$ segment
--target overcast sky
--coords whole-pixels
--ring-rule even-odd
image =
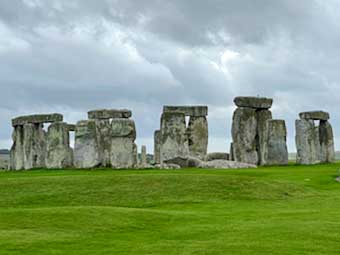
[[[98,108],[128,108],[132,110],[138,131],[138,145],[146,144],[152,152],[153,131],[160,126],[160,116],[163,104],[197,104],[209,106],[210,151],[229,151],[232,113],[234,109],[233,98],[237,95],[274,97],[273,118],[285,119],[287,124],[289,149],[295,151],[294,136],[294,122],[300,111],[321,109],[330,112],[337,142],[336,147],[340,150],[340,0],[137,0],[2,0],[0,6],[0,148],[9,148],[11,144],[10,118],[24,114],[58,112],[63,113],[66,121],[73,123],[87,117],[86,111]]]

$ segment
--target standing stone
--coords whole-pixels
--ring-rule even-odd
[[[23,130],[23,141],[24,163],[24,169],[27,170],[37,168],[42,168],[46,167],[45,161],[46,157],[46,134],[43,128],[43,124],[39,123],[40,124],[33,124],[29,123],[24,125]]]
[[[257,120],[256,109],[242,107],[238,107],[234,113],[233,120],[232,130],[233,144],[233,156],[235,157],[235,161],[252,164],[258,164],[257,139],[256,141],[257,135]]]
[[[160,156],[161,140],[161,132],[160,130],[156,130],[154,134],[154,163],[156,164],[160,164]]]
[[[141,165],[142,167],[146,167],[147,165],[147,150],[146,146],[143,145],[141,149]]]
[[[263,154],[264,156],[262,161],[262,165],[288,165],[288,155],[287,142],[286,144],[287,138],[287,132],[285,122],[284,120],[267,120],[266,125],[267,126],[266,131],[267,132],[266,137],[263,149]]]
[[[163,112],[161,120],[161,144],[160,157],[161,163],[168,160],[181,156],[185,156],[189,155],[189,150],[188,139],[186,129],[185,114],[181,112]]]
[[[233,146],[234,148],[233,143],[230,143],[230,151],[229,153],[230,157],[230,161],[235,161],[234,152]]]
[[[111,125],[110,120],[102,119],[97,119],[96,121],[95,119],[96,127],[96,132],[98,144],[99,154],[100,158],[101,166],[106,167],[110,167],[111,165],[111,149],[112,143],[111,145],[112,137],[112,129]]]
[[[87,120],[83,121],[79,121],[76,126],[75,137],[74,161],[75,168],[94,168],[100,166],[101,158],[99,152],[99,147],[97,138],[96,123],[94,120]]]
[[[271,111],[267,110],[257,110],[256,114],[257,120],[257,146],[259,165],[265,165],[265,162],[263,162],[265,157],[264,152],[265,154],[265,149],[267,141],[268,129],[267,121],[272,119],[272,115]]]
[[[333,130],[331,124],[327,121],[320,121],[319,131],[320,145],[320,158],[321,162],[330,163],[335,161],[335,154],[334,141]]]
[[[321,151],[320,134],[320,128],[319,126],[315,126],[315,148],[316,153],[317,157],[317,161],[323,162],[322,161]],[[315,125],[315,123],[313,124]]]
[[[47,136],[47,150],[46,163],[46,167],[50,169],[60,169],[70,167],[73,165],[73,151],[71,147],[70,148],[69,126],[67,123],[59,122],[55,122],[50,125],[48,129]]]
[[[137,163],[137,148],[134,142],[136,138],[136,130],[134,121],[129,119],[118,118],[112,120],[112,135],[111,154],[110,159],[111,157],[111,164],[113,168],[117,169],[121,169],[134,168]]]
[[[319,157],[318,152],[316,147],[317,135],[316,136],[314,121],[312,120],[307,120],[304,119],[300,120],[296,120],[296,136],[297,158],[297,162],[298,164],[309,165],[319,163]]]
[[[187,130],[189,147],[190,155],[202,159],[204,159],[207,154],[208,144],[208,123],[206,117],[190,117],[189,124]]]
[[[23,170],[24,168],[24,153],[23,149],[24,139],[24,129],[22,125],[14,127],[13,135],[12,136],[13,144],[10,153],[10,169],[15,170]]]

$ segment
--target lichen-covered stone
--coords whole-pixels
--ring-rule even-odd
[[[22,126],[15,126],[12,135],[13,144],[10,153],[10,169],[13,170],[23,170],[24,168],[24,127]]]
[[[286,126],[284,120],[267,120],[266,125],[267,125],[266,132],[267,132],[263,149],[263,155],[262,165],[288,165],[288,152],[286,140],[287,134]]]
[[[328,112],[320,111],[312,111],[308,112],[303,112],[299,114],[299,115],[301,119],[312,120],[321,120],[326,121],[330,119],[330,116]]]
[[[111,162],[112,168],[117,169],[129,169],[133,168],[138,165],[137,164],[137,149],[133,139],[129,137],[113,137],[112,141],[111,150]]]
[[[175,158],[179,156],[185,156],[189,155],[189,150],[188,139],[186,129],[185,114],[180,112],[163,112],[161,120],[161,144],[160,157],[161,163],[167,160]]]
[[[273,103],[273,99],[268,98],[252,97],[237,97],[234,99],[234,103],[239,107],[247,107],[257,109],[270,109]]]
[[[220,152],[216,152],[214,153],[210,153],[206,155],[205,160],[205,161],[222,160],[230,160],[230,155],[227,153]]]
[[[160,130],[156,130],[154,133],[154,163],[156,164],[160,164],[160,156],[161,140],[161,132]]]
[[[100,165],[103,167],[110,167],[111,165],[111,149],[112,143],[111,145],[112,139],[112,127],[110,121],[111,120],[101,119],[97,119],[96,121],[95,119],[97,140],[100,160]]]
[[[26,124],[41,124],[45,123],[62,122],[63,120],[63,115],[56,113],[52,113],[54,114],[41,114],[35,115],[21,116],[13,119],[12,122],[12,126],[14,127],[18,126],[22,126]]]
[[[24,125],[23,131],[23,138],[24,144],[23,142],[24,160],[24,169],[28,170],[38,168],[45,168],[46,166],[45,162],[46,156],[46,133],[43,129],[43,124],[33,124],[29,123]]]
[[[201,159],[204,159],[207,153],[208,145],[208,123],[206,117],[190,117],[189,124],[187,130],[188,140],[190,155],[194,157],[197,157]]]
[[[316,145],[316,141],[318,141],[318,138],[316,134],[315,129],[314,121],[312,120],[307,120],[303,119],[301,120],[296,120],[296,136],[297,158],[297,163],[300,164],[307,165],[316,164],[320,162],[320,161]]]
[[[250,108],[238,107],[234,113],[233,120],[232,128],[233,146],[233,154],[235,161],[257,165],[258,164],[257,139],[256,141],[257,135],[257,115],[255,109]]]
[[[253,168],[257,168],[257,166],[253,164],[250,164],[239,162],[224,160],[212,160],[214,161],[202,162],[198,167],[198,168],[209,169],[242,169]]]
[[[144,144],[141,148],[141,164],[140,164],[143,168],[143,166],[147,166],[147,149],[145,145]]]
[[[196,157],[188,156],[179,156],[165,161],[162,163],[169,164],[173,164],[178,165],[182,168],[197,167],[199,167],[200,164],[201,166],[202,160]]]
[[[50,125],[48,129],[47,136],[47,150],[46,163],[46,167],[50,169],[60,169],[69,167],[73,166],[73,151],[70,145],[69,130],[69,126],[67,123],[59,122],[55,122]]]
[[[327,121],[321,121],[320,124],[319,128],[320,148],[320,158],[321,162],[326,163],[330,163],[335,161],[335,156],[334,139],[333,130],[331,124]]]
[[[75,137],[74,160],[74,164],[76,168],[94,168],[100,166],[101,162],[101,159],[99,151],[99,146],[97,138],[97,134],[96,123],[94,120],[87,120],[85,121],[79,121],[76,126]]]
[[[163,111],[164,112],[179,112],[183,113],[187,116],[198,117],[206,117],[208,114],[208,107],[206,106],[164,106]]]
[[[112,130],[112,137],[125,137],[132,138],[134,141],[136,138],[136,130],[135,123],[134,121],[130,119],[116,118],[117,119],[113,119],[111,124]]]
[[[267,121],[272,119],[272,115],[271,111],[267,110],[259,110],[256,112],[257,124],[257,144],[258,160],[258,164],[261,165],[265,165],[264,161],[265,155],[264,155],[266,146],[268,141],[267,139],[268,131]]]
[[[88,118],[91,119],[106,119],[125,118],[129,118],[132,116],[132,112],[130,110],[124,109],[100,109],[96,110],[90,111],[88,113]]]

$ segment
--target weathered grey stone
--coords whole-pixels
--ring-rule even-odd
[[[111,124],[112,128],[112,137],[125,137],[132,138],[133,140],[133,142],[136,138],[136,130],[135,123],[134,121],[130,119],[116,118],[117,119],[113,119]]]
[[[63,120],[63,116],[60,114],[54,113],[52,114],[45,114],[33,115],[23,116],[12,119],[12,125],[13,127],[20,126],[27,124],[40,124],[45,123],[62,122]]]
[[[145,145],[144,144],[141,148],[141,164],[139,165],[143,166],[147,166],[147,149]]]
[[[189,156],[180,156],[164,161],[163,162],[163,163],[168,164],[173,164],[178,165],[182,168],[197,167],[202,163],[202,160],[198,159],[200,158]]]
[[[264,151],[264,155],[263,159],[261,163],[263,165],[288,165],[288,152],[286,140],[287,134],[286,126],[284,120],[267,120],[266,137],[263,149]]]
[[[234,143],[230,143],[230,154],[229,152],[230,156],[230,159],[228,160],[235,161],[234,153],[233,144]]]
[[[330,117],[329,113],[322,111],[312,111],[308,112],[303,112],[299,114],[299,115],[301,119],[312,120],[321,120],[326,121],[330,119]]]
[[[160,156],[161,140],[161,132],[160,130],[156,130],[154,134],[154,163],[156,164],[160,164]]]
[[[258,164],[257,140],[256,141],[257,135],[257,118],[256,109],[239,107],[234,113],[233,120],[232,128],[233,146],[233,154],[235,158],[235,161],[240,162],[252,164]]]
[[[111,152],[111,160],[112,168],[117,169],[129,169],[133,168],[137,166],[137,148],[135,144],[133,139],[129,137],[113,137],[112,141]]]
[[[205,161],[222,160],[230,160],[230,155],[228,153],[216,152],[214,153],[210,153],[206,155],[205,160]]]
[[[129,118],[132,116],[132,112],[130,110],[124,109],[100,109],[96,110],[90,111],[88,113],[88,118],[91,119],[106,119],[125,118]]]
[[[268,141],[267,140],[268,130],[267,121],[272,119],[272,115],[271,111],[267,110],[259,110],[256,112],[257,122],[257,139],[256,137],[257,142],[258,162],[259,165],[265,165],[265,162],[263,162],[265,157],[264,152],[265,154],[265,149],[264,149]]]
[[[161,151],[160,156],[161,162],[181,156],[185,156],[189,155],[189,150],[188,139],[186,129],[185,114],[180,112],[163,112],[161,120]]]
[[[107,167],[111,166],[111,149],[112,143],[111,145],[112,139],[112,127],[110,121],[111,120],[101,119],[96,119],[95,121],[96,127],[96,131],[98,147],[98,151],[100,159],[100,165],[103,167]]]
[[[185,114],[186,116],[199,117],[206,117],[208,114],[208,107],[206,106],[164,106],[163,111],[164,112],[181,112]]]
[[[22,126],[15,126],[12,135],[13,144],[10,153],[10,169],[13,170],[20,170],[24,169],[24,127]]]
[[[159,164],[155,165],[154,169],[155,168],[157,169],[168,170],[176,170],[181,169],[181,166],[174,164],[168,164],[162,163],[164,164]]]
[[[252,97],[237,97],[234,99],[234,103],[239,107],[247,107],[257,109],[270,109],[273,103],[273,99],[268,98]]]
[[[46,134],[43,128],[43,124],[33,124],[29,123],[24,125],[23,140],[24,141],[23,145],[24,157],[24,169],[27,170],[37,168],[42,168],[46,167],[45,161],[46,157]]]
[[[207,153],[208,145],[208,123],[206,117],[190,117],[189,124],[187,130],[189,147],[190,155],[194,157],[197,157],[201,159],[204,159]]]
[[[257,168],[257,166],[253,164],[248,164],[239,162],[224,160],[212,160],[214,161],[202,162],[198,167],[198,168],[209,169],[242,169],[253,168]]]
[[[73,151],[70,145],[69,130],[69,126],[67,123],[59,122],[55,122],[50,125],[48,129],[47,136],[47,150],[46,163],[46,167],[50,169],[58,169],[65,168],[73,166]]]
[[[94,168],[100,166],[101,162],[101,159],[99,151],[99,146],[97,138],[97,134],[96,123],[94,120],[88,120],[84,121],[79,121],[76,126],[75,137],[74,161],[75,168]]]
[[[321,162],[328,163],[335,162],[335,156],[334,139],[333,130],[331,124],[327,121],[321,121],[320,124],[319,128],[320,148],[320,158]]]
[[[300,120],[296,120],[296,136],[297,158],[297,163],[300,164],[307,165],[316,164],[320,162],[318,152],[316,147],[317,135],[316,136],[314,121],[312,120],[307,120],[304,119]]]

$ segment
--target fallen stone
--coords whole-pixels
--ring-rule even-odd
[[[174,164],[166,164],[162,163],[164,164],[159,164],[155,165],[154,169],[155,167],[155,169],[170,170],[175,170],[180,169],[182,168],[178,165]]]
[[[198,167],[202,162],[200,159],[195,157],[189,156],[183,157],[185,156],[180,156],[164,161],[165,164],[173,164],[178,165],[182,168]]]
[[[257,140],[256,141],[257,135],[257,120],[256,109],[240,107],[234,112],[232,128],[233,148],[233,154],[235,161],[240,162],[251,164],[258,164]]]
[[[206,117],[208,114],[208,107],[206,106],[164,106],[163,111],[164,112],[181,112],[185,114],[186,116],[199,117]]]
[[[50,125],[48,129],[47,136],[47,144],[46,167],[49,169],[58,169],[67,168],[73,166],[73,151],[70,145],[69,130],[69,126],[67,123],[59,122],[55,122]]]
[[[224,160],[214,160],[212,161],[206,162],[202,162],[198,167],[198,168],[209,169],[240,169],[257,168],[257,166],[253,164],[248,164],[239,162]]]
[[[101,162],[100,151],[98,142],[97,137],[97,133],[96,124],[95,120],[87,120],[83,121],[79,121],[76,126],[75,137],[74,160],[74,164],[76,168],[94,168],[100,166]]]
[[[207,154],[204,160],[206,161],[221,160],[230,160],[230,155],[228,153],[216,152],[215,153],[211,153]]]
[[[27,124],[41,124],[45,123],[62,122],[63,120],[63,115],[55,113],[53,114],[47,114],[33,115],[23,116],[12,119],[12,125],[13,127],[20,126]]]
[[[201,159],[204,159],[207,153],[208,145],[208,123],[206,117],[190,117],[190,118],[187,130],[188,140],[190,155],[194,157],[197,157]]]
[[[239,107],[247,107],[257,109],[270,109],[273,103],[273,99],[268,98],[252,97],[237,97],[234,99],[234,103]]]
[[[160,159],[161,163],[167,160],[169,160],[180,156],[184,157],[189,155],[189,150],[188,139],[186,129],[185,114],[180,112],[163,112],[161,120],[161,142]]]
[[[90,111],[88,113],[88,118],[91,119],[106,119],[125,118],[129,118],[132,116],[132,112],[130,110],[124,109],[119,110],[117,109],[100,109],[96,110]]]
[[[288,152],[286,139],[287,135],[286,125],[284,120],[267,120],[267,129],[266,140],[265,144],[263,148],[264,152],[264,156],[263,158],[262,165],[288,165]]]
[[[321,120],[326,121],[330,119],[330,117],[329,113],[322,111],[312,111],[308,112],[303,112],[299,114],[299,115],[301,119],[312,120]]]

